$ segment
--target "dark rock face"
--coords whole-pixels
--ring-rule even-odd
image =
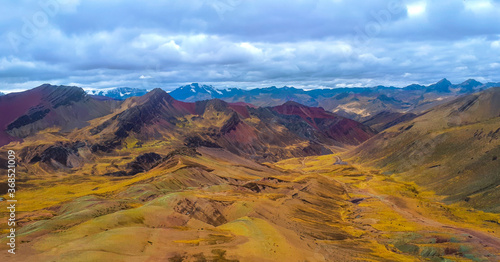
[[[227,112],[228,110],[228,103],[222,100],[218,99],[211,99],[213,100],[209,100],[199,101],[195,103],[195,110],[196,114],[200,115],[204,115],[203,114],[207,108],[211,106],[212,107],[217,111],[222,112]]]
[[[115,116],[110,119],[111,120],[106,121],[100,125],[91,129],[90,132],[91,135],[95,135],[100,133],[106,128],[111,125],[113,120],[116,120],[117,116]]]
[[[115,140],[111,140],[98,144],[94,144],[90,147],[90,151],[93,153],[100,152],[109,153],[120,146],[121,146],[121,141],[116,139]]]
[[[231,116],[221,128],[220,131],[222,135],[226,134],[236,129],[237,126],[241,121],[237,113],[233,113]]]
[[[129,176],[129,174],[127,172],[123,171],[115,171],[117,172],[112,172],[104,174],[104,176],[112,176],[116,177]]]
[[[184,148],[179,148],[169,153],[164,159],[165,160],[167,160],[175,156],[188,156],[193,157],[201,155],[201,154],[196,151],[196,149],[187,147],[182,147]]]
[[[74,86],[56,86],[48,84],[45,84],[38,87],[46,94],[46,101],[50,102],[53,108],[57,108],[61,106],[65,106],[70,105],[75,102],[81,101],[82,100],[88,98],[88,97],[84,90],[78,87]]]
[[[104,174],[106,176],[113,176],[117,177],[128,176],[133,176],[139,173],[146,172],[154,168],[160,164],[172,158],[172,157],[180,155],[185,156],[190,156],[192,157],[200,155],[195,149],[191,148],[183,147],[185,148],[179,148],[171,152],[165,157],[153,152],[143,154],[137,157],[131,162],[126,165],[125,170],[122,170],[111,172]]]
[[[35,122],[39,120],[44,118],[50,111],[49,109],[42,109],[26,115],[23,115],[7,126],[7,130],[9,131]]]
[[[44,149],[40,148],[28,149],[27,151],[33,150],[34,152],[24,152],[20,154],[24,157],[27,157],[26,161],[27,161],[31,164],[35,163],[40,162],[47,164],[52,165],[53,161],[57,162],[63,166],[71,168],[73,167],[67,159],[72,155],[79,157],[78,150],[86,146],[87,145],[83,142],[78,141],[78,142],[63,144],[54,145]],[[41,154],[36,152],[42,150]]]
[[[177,116],[180,116],[184,114],[180,109],[176,108],[173,104],[175,100],[163,90],[157,88],[153,90],[146,95],[142,97],[142,104],[129,109],[117,115],[116,119],[118,122],[118,128],[114,135],[120,138],[124,138],[128,136],[129,132],[139,133],[144,126],[152,123],[157,120],[162,120],[174,126],[177,122]]]
[[[65,148],[66,147],[51,146],[43,152],[40,158],[42,162],[48,163],[52,160],[54,160],[64,165],[66,165],[68,156],[72,153],[69,149]]]
[[[147,171],[153,168],[160,163],[163,159],[161,155],[154,153],[146,153],[139,156],[132,162],[127,165],[127,168],[132,169],[126,174],[130,176],[146,171]]]
[[[217,148],[221,148],[218,144],[208,141],[204,140],[201,138],[197,136],[193,137],[187,137],[185,140],[185,146],[190,147],[188,148],[204,147]]]
[[[463,112],[470,108],[478,99],[480,97],[476,96],[471,96],[464,104],[457,109],[459,113],[460,112]]]
[[[333,153],[330,149],[326,148],[319,144],[315,143],[311,143],[311,144],[301,150],[307,155],[322,155],[331,154]]]

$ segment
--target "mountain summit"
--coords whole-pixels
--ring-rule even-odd
[[[452,83],[448,80],[445,78],[444,78],[438,82],[427,87],[426,92],[448,93],[452,92],[451,91],[450,88],[452,85]]]
[[[57,86],[48,84],[44,84],[36,88],[24,92],[8,94],[0,97],[0,112],[10,112],[0,118],[0,146],[16,140],[22,139],[48,127],[56,127],[65,132],[88,125],[87,121],[99,117],[109,114],[118,104],[113,101],[103,101],[93,98],[85,93],[83,89],[73,86]]]
[[[221,90],[216,90],[213,86],[205,85],[200,85],[197,83],[192,83],[192,84],[179,87],[170,93],[171,96],[178,100],[189,100],[190,96],[191,97],[197,96],[197,100],[202,100],[215,98],[219,98],[223,94]]]

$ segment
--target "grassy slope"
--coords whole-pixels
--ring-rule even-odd
[[[354,161],[369,166],[374,166],[389,174],[394,174],[407,181],[413,181],[443,196],[448,196],[445,200],[449,203],[460,203],[464,206],[477,208],[492,212],[500,212],[500,204],[497,200],[500,195],[500,178],[499,174],[500,166],[500,119],[499,115],[500,89],[496,88],[476,95],[464,97],[453,102],[436,108],[413,120],[393,127],[376,136],[347,155]]]
[[[359,204],[348,207],[345,212],[345,217],[353,223],[353,227],[359,234],[361,239],[374,240],[380,245],[379,254],[386,258],[394,253],[398,253],[420,259],[435,259],[440,262],[447,258],[453,261],[468,261],[473,258],[477,261],[496,261],[500,253],[500,215],[466,208],[457,204],[451,205],[442,204],[441,197],[414,184],[400,181],[394,176],[381,175],[380,170],[361,166],[331,166],[337,160],[332,156],[322,156],[302,159],[292,159],[279,162],[278,166],[285,169],[319,174],[341,182],[346,188],[351,198],[361,200]]]
[[[18,199],[23,199],[20,221],[23,225],[19,232],[20,253],[6,261],[86,261],[90,260],[136,261],[177,259],[219,261],[276,261],[282,259],[289,261],[417,261],[427,258],[467,261],[467,257],[481,259],[498,255],[498,249],[483,246],[488,237],[497,238],[500,226],[490,221],[499,221],[500,216],[478,211],[470,211],[458,206],[446,206],[438,202],[439,198],[413,184],[399,182],[374,170],[356,166],[334,166],[335,159],[333,155],[284,160],[268,168],[220,150],[202,149],[202,157],[179,157],[146,173],[127,178],[106,179],[98,175],[72,175],[70,180],[58,176],[45,178],[45,183],[53,183],[54,187],[36,187],[41,180],[31,180],[32,189],[25,188]],[[364,199],[355,205],[349,201],[356,198]],[[99,161],[110,162],[104,158]]]

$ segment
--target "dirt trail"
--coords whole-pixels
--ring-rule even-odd
[[[465,233],[470,235],[470,241],[481,244],[484,247],[490,247],[494,249],[496,253],[500,253],[500,239],[496,237],[486,233],[477,230],[466,228],[461,228],[451,225],[442,223],[425,216],[416,211],[411,209],[407,207],[403,204],[393,200],[389,196],[380,195],[376,193],[371,190],[363,189],[357,189],[356,193],[360,194],[364,194],[371,197],[375,198],[381,201],[409,221],[417,223],[422,225],[445,229],[454,231],[459,234]]]
[[[339,182],[343,187],[349,198],[355,195],[357,199],[350,199],[354,201],[363,201],[371,199],[380,202],[409,222],[421,225],[425,232],[441,232],[459,236],[465,236],[467,238],[466,243],[470,244],[477,247],[476,252],[479,252],[484,257],[490,261],[496,261],[500,255],[500,237],[498,236],[481,230],[468,227],[466,223],[457,223],[438,220],[432,216],[432,213],[426,213],[427,209],[415,207],[413,201],[414,199],[410,197],[393,195],[380,193],[373,188],[371,180],[375,187],[377,182],[375,178],[379,175],[360,171],[357,175],[358,179],[351,179],[348,173],[346,173],[348,179],[341,178],[331,174],[319,174],[327,178]],[[371,221],[362,219],[359,225],[362,229],[375,234],[382,234],[387,233],[374,228],[370,225]],[[336,163],[343,162],[340,157],[335,156]],[[363,208],[361,208],[356,214],[362,215]],[[304,168],[306,159],[302,159],[301,163]],[[364,179],[361,179],[359,173],[364,173]],[[304,173],[314,173],[314,171],[309,170]],[[344,176],[342,172],[337,175]],[[360,183],[366,184],[362,187]]]

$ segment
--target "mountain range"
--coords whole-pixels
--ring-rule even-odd
[[[420,113],[434,106],[451,100],[461,95],[479,91],[496,86],[500,86],[500,83],[490,83],[484,84],[473,79],[467,80],[459,84],[453,84],[445,78],[436,83],[426,86],[414,84],[401,88],[390,86],[378,86],[367,88],[342,88],[305,90],[286,86],[279,88],[274,86],[266,88],[258,88],[246,90],[237,88],[217,89],[212,86],[194,83],[180,87],[168,93],[175,99],[186,102],[192,102],[213,99],[220,99],[231,103],[242,102],[260,106],[277,106],[291,100],[310,107],[321,107],[330,112],[362,122],[366,121],[370,123],[377,122],[377,126],[386,126],[400,117],[407,118]],[[110,97],[114,99],[123,100],[132,96],[140,96],[148,92],[144,89],[124,88],[105,91],[92,90],[88,94]],[[381,120],[389,122],[378,123],[377,116],[384,116]]]
[[[131,97],[138,96],[142,96],[146,94],[148,90],[135,88],[125,87],[121,87],[117,88],[103,90],[95,89],[89,89],[85,91],[90,95],[99,96],[103,96],[118,100],[124,100]]]
[[[500,160],[500,88],[490,87],[471,80],[456,86],[443,79],[434,85],[407,87],[403,89],[388,87],[309,91],[289,87],[254,90],[260,99],[251,97],[243,90],[225,91],[242,93],[248,100],[263,103],[258,105],[235,99],[211,98],[222,94],[194,84],[169,93],[158,89],[122,100],[87,93],[80,87],[43,85],[24,92],[12,93],[0,97],[0,111],[10,113],[0,116],[0,163],[6,163],[9,149],[16,152],[16,198],[20,203],[17,208],[16,229],[18,254],[12,255],[6,253],[9,230],[1,230],[0,251],[5,253],[5,261],[497,261],[500,257],[500,204],[498,200]],[[364,108],[363,121],[348,118],[320,105],[352,109]],[[179,96],[184,92],[203,93],[205,100],[182,102]],[[7,199],[8,182],[0,183],[2,200]],[[283,101],[288,96],[310,101],[309,105],[295,101]],[[0,223],[8,222],[9,212],[0,212]],[[0,201],[0,209],[7,210],[8,201]],[[7,167],[2,164],[0,169],[7,174]]]
[[[175,137],[178,145],[187,144],[195,146],[204,145],[222,146],[234,153],[275,160],[289,157],[331,152],[328,148],[359,144],[377,133],[369,127],[355,121],[327,112],[321,108],[309,107],[293,102],[288,102],[280,106],[259,108],[239,103],[229,103],[216,99],[202,101],[191,103],[178,101],[161,89],[155,89],[141,97],[133,97],[122,102],[115,100],[106,100],[87,95],[81,88],[44,85],[25,92],[9,94],[0,100],[0,106],[12,109],[9,118],[3,118],[2,145],[11,141],[20,140],[41,130],[51,127],[56,128],[60,132],[67,132],[75,128],[81,128],[75,136],[87,141],[87,146],[94,151],[109,152],[126,144],[130,144],[129,140],[140,140],[142,144],[149,140]],[[87,123],[93,119],[99,119],[99,124]],[[294,147],[294,150],[282,150],[287,147]],[[19,101],[30,101],[30,103],[19,103]],[[72,148],[64,148],[69,153]],[[37,150],[28,149],[32,153]]]
[[[401,88],[381,86],[377,86],[369,88],[342,88],[305,90],[287,86],[280,88],[274,87],[245,90],[234,88],[219,90],[214,87],[195,83],[180,87],[170,93],[173,97],[182,101],[197,101],[206,99],[217,98],[229,102],[244,102],[260,106],[274,106],[289,101],[294,101],[309,106],[319,106],[328,111],[359,121],[365,121],[381,113],[420,113],[431,107],[450,100],[460,95],[486,89],[492,86],[500,86],[498,83],[492,83],[484,84],[472,79],[466,81],[460,84],[454,85],[445,78],[436,83],[426,86],[416,84]]]

